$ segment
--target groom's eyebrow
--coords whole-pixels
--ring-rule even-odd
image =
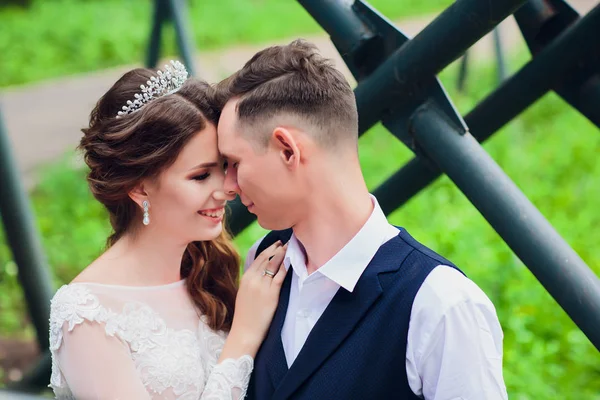
[[[221,157],[226,161],[235,160],[236,158],[230,155],[223,153],[221,153]]]

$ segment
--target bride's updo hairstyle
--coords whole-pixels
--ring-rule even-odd
[[[123,113],[123,106],[142,92],[140,86],[158,75],[153,70],[138,68],[126,73],[103,95],[91,113],[88,128],[82,129],[84,134],[79,147],[83,152],[85,162],[90,168],[87,178],[91,192],[108,210],[113,231],[107,241],[108,248],[127,233],[141,228],[142,212],[139,207],[128,195],[142,180],[157,178],[163,170],[172,165],[183,148],[195,134],[206,128],[207,124],[217,124],[218,110],[213,106],[212,89],[207,83],[193,78],[186,79],[177,91],[152,99],[133,112]],[[214,330],[229,331],[232,323],[239,271],[239,256],[233,246],[229,235],[224,228],[219,237],[211,241],[193,242],[188,245],[181,264],[181,278],[187,278],[187,288],[196,306],[208,319],[207,323]]]

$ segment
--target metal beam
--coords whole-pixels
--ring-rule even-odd
[[[359,83],[355,91],[359,113],[359,131],[364,132],[382,118],[388,108],[406,99],[407,95],[417,98],[422,95],[420,85],[424,79],[430,79],[459,57],[470,47],[523,4],[525,0],[501,0],[493,1],[469,0],[457,0],[424,29],[413,39],[404,44],[369,76]]]
[[[154,6],[152,24],[148,48],[146,63],[146,67],[151,68],[155,68],[159,60],[161,46],[162,44],[161,37],[162,39],[162,29],[165,22],[168,18],[169,9],[167,3],[163,0],[154,0]]]
[[[529,62],[517,73],[473,109],[464,119],[475,137],[480,141],[484,140],[503,126],[540,98],[554,87],[567,86],[566,82],[581,65],[595,64],[600,57],[600,29],[600,6],[597,6],[575,24],[571,25],[553,41],[549,43]],[[596,104],[595,118],[600,118],[600,103]],[[572,89],[576,92],[586,89],[574,85]]]
[[[50,313],[50,301],[54,293],[52,282],[45,256],[40,242],[29,199],[22,184],[16,161],[13,156],[7,132],[3,122],[2,114],[0,111],[0,194],[0,212],[8,243],[12,251],[15,262],[18,268],[18,278],[23,289],[30,316],[36,331],[38,343],[42,351],[49,347],[49,335],[48,324]]]
[[[187,25],[185,17],[187,13],[187,9],[185,0],[155,0],[152,24],[146,62],[147,68],[155,68],[159,60],[160,54],[162,31],[163,25],[169,21],[173,23],[178,49],[184,64],[191,75],[195,75],[196,70],[193,56],[194,48],[193,40],[189,33],[190,29]]]
[[[573,67],[557,82],[552,85],[553,90],[596,125],[600,127],[600,66],[600,31],[597,24],[595,29],[588,29],[585,38],[580,34],[580,41],[577,46],[585,45],[589,49],[589,53],[584,56],[585,63],[580,59],[572,59],[565,53],[566,61],[571,61]],[[526,42],[531,52],[534,56],[538,54],[549,44],[556,40],[563,33],[581,26],[578,22],[580,15],[563,0],[530,0],[515,13],[515,18]],[[596,20],[600,25],[600,6],[597,6],[584,17],[587,22],[591,18]],[[563,50],[569,51],[569,47]],[[547,73],[545,70],[539,73]]]
[[[573,320],[600,351],[600,281],[579,256],[564,240],[480,145],[474,137],[451,124],[450,120],[434,105],[426,103],[417,110],[411,119],[410,129],[420,147],[460,189]]]
[[[171,19],[175,28],[176,39],[180,54],[189,73],[193,76],[196,74],[196,69],[193,56],[194,50],[194,42],[189,32],[191,32],[185,17],[188,13],[187,9],[186,0],[168,0],[168,3],[170,10]]]
[[[353,9],[351,3],[347,1],[324,0],[297,0],[323,29],[330,34],[332,42],[336,44],[338,51],[342,54],[355,51],[361,44],[373,38],[375,35],[371,29],[360,19]]]
[[[46,349],[41,355],[39,360],[27,371],[22,380],[9,384],[8,389],[18,392],[24,392],[37,393],[42,389],[47,388],[51,378],[52,361],[52,357],[49,349]]]
[[[600,34],[597,27],[600,26],[600,6],[594,9],[541,50],[536,57],[475,107],[464,119],[474,137],[481,143],[549,91],[553,85],[563,86],[562,80],[571,75],[569,71],[573,68],[589,64],[599,57],[600,49],[596,41]],[[435,166],[421,158],[414,158],[374,191],[385,213],[390,213],[402,205],[440,176],[441,172]],[[589,79],[595,81],[570,89],[581,98],[586,98],[587,92],[598,93],[593,85],[600,85],[596,74]],[[589,96],[589,113],[600,112],[600,102],[596,102]]]
[[[233,235],[231,236],[236,236],[240,233],[253,222],[256,220],[256,216],[250,213],[247,209],[241,202],[238,195],[234,201],[228,202],[228,207],[230,211],[228,214],[227,223],[227,227],[228,231]]]

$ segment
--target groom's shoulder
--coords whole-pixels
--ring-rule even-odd
[[[407,255],[403,260],[403,262],[414,262],[417,258],[420,262],[424,262],[428,264],[439,265],[446,265],[458,269],[452,262],[417,240],[412,236],[408,232],[405,228],[396,226],[395,228],[398,229],[398,235],[389,240],[397,245],[393,247],[399,250],[396,250]]]

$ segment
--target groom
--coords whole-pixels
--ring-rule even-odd
[[[342,75],[307,42],[298,40],[288,45],[271,47],[259,52],[239,71],[218,86],[222,112],[218,126],[219,149],[228,160],[225,190],[237,193],[250,212],[255,214],[261,226],[272,231],[254,245],[248,256],[248,262],[277,239],[290,242],[284,262],[288,273],[281,292],[279,305],[266,338],[255,360],[255,367],[248,391],[249,399],[507,399],[502,373],[502,331],[492,304],[485,294],[454,265],[413,239],[406,230],[389,224],[376,199],[368,191],[360,168],[358,154],[358,115],[353,91]]]

